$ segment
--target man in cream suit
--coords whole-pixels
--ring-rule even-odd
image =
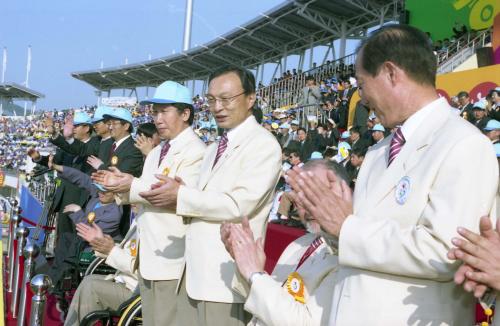
[[[258,124],[251,113],[255,102],[255,79],[251,72],[237,67],[228,67],[215,72],[209,77],[209,87],[207,97],[210,110],[214,116],[219,127],[226,130],[220,140],[209,147],[204,157],[197,187],[182,184],[180,180],[164,177],[164,184],[158,190],[158,194],[169,198],[157,206],[175,206],[177,214],[183,216],[189,224],[186,238],[185,267],[178,300],[179,325],[241,325],[247,321],[243,308],[244,298],[232,291],[231,283],[234,275],[236,266],[221,241],[219,227],[223,221],[240,221],[243,216],[248,216],[250,226],[254,234],[259,236],[264,233],[265,223],[271,207],[275,187],[279,177],[281,166],[281,149],[275,138],[266,130]]]
[[[493,210],[498,184],[498,168],[494,153],[488,140],[470,124],[456,116],[446,101],[438,96],[435,89],[436,60],[425,34],[409,25],[384,26],[361,43],[355,68],[362,99],[367,106],[373,109],[384,127],[393,128],[398,127],[394,134],[371,147],[360,170],[352,204],[346,203],[328,188],[296,170],[288,176],[296,192],[292,194],[332,237],[331,244],[338,242],[339,262],[330,321],[331,325],[473,325],[474,301],[453,283],[453,275],[459,265],[446,256],[459,225],[477,231],[479,217]],[[329,175],[332,185],[337,184],[335,177]],[[474,155],[469,154],[474,147]]]
[[[105,263],[118,271],[114,274],[106,275],[90,275],[85,277],[77,289],[72,299],[64,325],[71,326],[79,325],[82,320],[89,312],[106,309],[116,310],[124,302],[129,299],[136,290],[137,286],[137,276],[133,268],[136,259],[137,239],[136,224],[133,223],[127,234],[120,244],[115,244],[112,238],[108,235],[104,235],[102,229],[96,224],[88,225],[84,223],[80,223],[75,226],[79,236],[90,243],[95,252],[98,257],[105,258]]]
[[[288,245],[281,255],[271,275],[264,273],[265,255],[262,245],[261,239],[254,240],[252,233],[248,228],[246,223],[241,224],[225,223],[221,228],[221,237],[227,249],[235,259],[239,273],[244,279],[244,287],[237,287],[236,290],[246,297],[245,310],[252,313],[253,317],[249,325],[261,326],[268,325],[327,325],[330,313],[335,273],[338,263],[338,258],[332,248],[327,245],[320,233],[320,225],[313,220],[307,220],[304,216],[300,216],[302,222],[307,227],[308,233]],[[313,160],[303,165],[303,170],[312,172],[320,180],[326,180],[327,171],[331,170],[336,175],[346,181],[348,180],[346,172],[338,163],[324,160]],[[351,196],[350,190],[346,195]]]
[[[166,81],[158,87],[153,98],[141,103],[153,105],[153,115],[155,124],[163,142],[152,150],[146,158],[142,175],[139,179],[115,170],[113,174],[102,172],[103,178],[98,180],[114,192],[121,193],[121,201],[142,205],[142,212],[138,217],[139,247],[139,285],[143,307],[142,312],[145,325],[179,325],[175,318],[176,314],[176,287],[184,265],[185,237],[187,226],[180,215],[176,215],[172,208],[154,206],[163,196],[163,192],[157,193],[161,183],[160,177],[180,178],[188,186],[195,186],[199,176],[200,166],[206,147],[190,126],[193,121],[192,97],[188,88],[172,81]]]

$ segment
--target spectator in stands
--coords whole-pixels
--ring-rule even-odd
[[[385,137],[385,129],[381,124],[378,124],[374,125],[371,131],[372,132],[373,144],[377,144],[381,142]]]
[[[337,145],[340,138],[340,134],[337,128],[336,124],[333,119],[329,118],[328,120],[327,118],[326,131],[326,137],[327,141],[326,146],[328,147],[332,147]]]
[[[317,145],[316,138],[312,138],[317,135],[317,131],[311,129],[309,133],[303,128],[299,128],[297,132],[297,141],[290,142],[289,147],[292,148],[297,149],[300,154],[301,160],[303,162],[307,161],[310,157],[311,153],[317,150]]]
[[[283,148],[287,147],[291,141],[293,136],[290,134],[289,129],[290,131],[290,126],[289,124],[285,122],[279,126],[279,133],[277,138],[280,145]]]
[[[135,142],[135,147],[139,149],[145,158],[153,148],[160,144],[161,139],[154,123],[145,123],[138,126],[137,132],[137,136]]]
[[[496,88],[491,90],[489,93],[492,103],[492,105],[491,109],[489,113],[489,117],[498,121],[500,121],[500,87],[496,87]]]
[[[464,91],[460,91],[457,95],[460,106],[458,109],[460,110],[460,116],[466,118],[469,122],[474,123],[475,119],[474,115],[472,111],[473,105],[470,100],[469,94]]]
[[[290,124],[291,128],[290,133],[292,137],[291,139],[292,141],[296,141],[298,137],[299,121],[297,120],[292,120]]]
[[[474,103],[472,110],[474,115],[475,120],[474,124],[479,130],[483,130],[490,119],[487,115],[486,108],[487,103],[486,100],[482,99]]]
[[[89,226],[85,223],[81,223],[76,226],[79,236],[85,241],[90,244],[97,257],[105,258],[105,263],[117,270],[114,274],[105,275],[95,274],[86,276],[79,285],[72,299],[65,322],[65,326],[72,326],[79,325],[84,317],[91,312],[99,310],[117,310],[121,304],[130,298],[137,288],[137,272],[133,269],[137,255],[137,228],[134,220],[130,229],[124,238],[119,244],[115,244],[114,240],[110,237],[104,234],[102,229],[95,223]]]
[[[467,34],[467,27],[461,22],[456,21],[453,26],[452,30],[454,34],[454,37],[458,39],[459,38],[464,35]]]
[[[361,134],[362,135],[366,134],[367,128],[367,124],[369,113],[369,108],[364,105],[363,104],[361,100],[356,103],[353,122],[352,121],[352,126],[357,128]]]
[[[367,141],[363,138],[361,138],[361,134],[359,128],[355,127],[354,127],[349,130],[350,136],[350,143],[352,150],[353,151],[362,150],[362,149],[366,150],[371,144],[372,143]]]
[[[350,182],[350,186],[353,190],[354,189],[359,171],[360,168],[366,155],[367,149],[361,148],[357,149],[353,149],[350,155],[350,160],[348,164],[346,165],[346,169]]]
[[[313,75],[309,75],[311,76],[306,77],[306,84],[302,90],[300,98],[297,104],[298,107],[305,106],[318,105],[321,99],[321,95],[320,90],[316,83],[316,81]]]
[[[335,252],[330,251],[324,242],[319,225],[302,214],[299,214],[301,221],[306,227],[309,233],[289,244],[280,257],[271,275],[267,275],[264,270],[265,256],[262,238],[255,240],[246,218],[239,224],[226,223],[221,228],[221,238],[227,250],[235,260],[238,270],[244,281],[244,286],[235,287],[235,291],[246,299],[245,307],[254,317],[248,325],[327,325],[330,313],[333,287],[335,283],[335,271],[338,263]],[[309,161],[303,169],[315,175],[314,177],[325,182],[328,171],[347,180],[345,172],[337,163],[320,160]],[[339,190],[339,195],[346,195],[346,200],[350,200],[350,192]]]
[[[496,144],[500,142],[499,137],[500,139],[500,122],[492,119],[488,121],[486,125],[483,129],[484,134],[491,140],[493,144]]]

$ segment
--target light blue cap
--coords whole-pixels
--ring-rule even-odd
[[[132,116],[131,112],[124,108],[115,108],[110,112],[103,115],[104,119],[118,119],[123,120],[130,123],[131,124],[133,123]]]
[[[494,146],[497,158],[500,157],[500,143],[495,143]]]
[[[92,124],[90,116],[87,113],[83,112],[76,112],[73,119],[73,124],[74,126],[84,124]]]
[[[102,185],[97,183],[93,183],[93,184],[99,191],[103,192],[107,192],[109,191],[105,189]]]
[[[493,120],[489,120],[485,127],[482,129],[486,131],[491,131],[500,129],[500,122],[496,120],[492,119]]]
[[[92,120],[92,123],[94,123],[104,120],[104,115],[112,112],[113,110],[113,108],[108,106],[98,106],[94,113]]]
[[[299,121],[297,120],[292,120],[291,123],[293,125],[297,125],[298,126],[299,125]]]
[[[176,82],[172,81],[165,81],[157,87],[153,98],[146,100],[140,102],[141,105],[150,104],[162,104],[183,103],[192,105],[192,98],[190,90],[186,87]]]
[[[380,124],[375,124],[372,129],[372,131],[376,131],[385,132],[385,128]]]
[[[345,131],[341,134],[341,138],[344,139],[346,139],[350,137],[350,133],[349,131]]]
[[[290,125],[288,123],[284,123],[280,125],[279,128],[282,129],[290,129]]]
[[[487,103],[485,99],[481,99],[479,100],[475,103],[473,105],[473,109],[487,110],[486,109],[486,105]]]
[[[372,120],[376,119],[376,117],[375,113],[372,112],[369,116],[368,119],[371,120]]]
[[[311,153],[310,160],[316,160],[323,159],[323,155],[319,152],[317,151],[315,151]]]

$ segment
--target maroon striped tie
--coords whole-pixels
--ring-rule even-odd
[[[214,167],[224,152],[226,150],[228,141],[227,134],[228,133],[223,133],[223,134],[220,139],[219,142],[215,159],[213,166]]]
[[[405,143],[405,139],[401,130],[401,127],[399,127],[394,134],[390,145],[389,157],[388,166],[390,166],[390,165],[399,153]]]
[[[163,159],[166,155],[167,154],[170,147],[170,145],[168,141],[167,141],[162,145],[161,154],[160,152],[160,157],[159,161],[158,166],[160,166]]]

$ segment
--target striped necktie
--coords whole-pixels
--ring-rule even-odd
[[[394,135],[391,141],[389,155],[388,166],[391,166],[390,165],[399,153],[401,150],[406,141],[401,130],[401,127],[399,127],[394,134]]]
[[[170,145],[168,141],[167,141],[162,145],[161,154],[160,152],[160,157],[159,161],[158,166],[160,166],[163,159],[166,155],[168,152],[171,145]]]
[[[212,169],[214,167],[226,149],[227,147],[228,139],[227,134],[228,133],[224,132],[219,141],[219,142],[216,155]]]

